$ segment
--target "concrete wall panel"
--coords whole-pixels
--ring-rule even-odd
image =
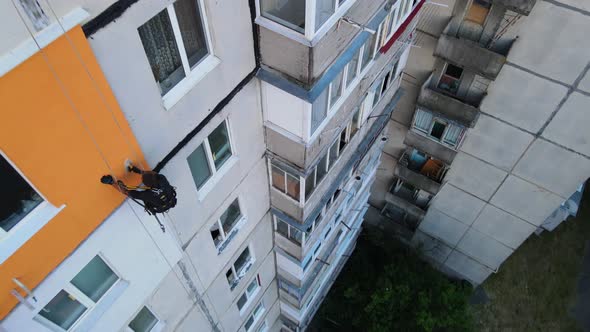
[[[584,157],[564,149],[546,141],[538,139],[532,145],[514,169],[514,174],[553,192],[562,197],[567,198],[576,191],[580,184],[584,182],[590,175],[590,160]]]
[[[486,278],[494,272],[489,268],[477,262],[471,258],[465,255],[458,251],[453,251],[449,257],[446,262],[446,266],[461,275],[473,284],[481,284]]]
[[[471,225],[478,215],[484,206],[485,202],[451,185],[447,184],[446,183],[435,197],[430,204],[429,209],[434,208],[450,216],[467,225]]]
[[[467,231],[467,232],[456,248],[468,254],[483,264],[493,269],[497,269],[506,258],[509,257],[513,250],[490,237],[472,228]]]
[[[475,127],[467,132],[467,136],[461,148],[461,150],[486,161],[504,170],[510,170],[514,165],[532,140],[533,136],[485,115],[481,115]]]
[[[488,90],[488,96],[482,101],[481,110],[517,126],[532,132],[537,132],[547,120],[567,92],[567,88],[551,82],[511,66],[507,65],[503,69],[496,80],[490,86]],[[538,91],[543,91],[542,95]]]
[[[535,225],[539,225],[565,200],[556,195],[517,177],[510,175],[497,192],[491,199],[491,203]]]
[[[588,112],[588,106],[590,103],[590,97],[574,92],[568,99],[552,120],[543,133],[542,136],[590,157],[590,130],[588,130],[587,124],[590,123],[590,112]]]
[[[492,237],[498,241],[513,249],[518,248],[523,241],[536,229],[536,227],[527,222],[493,206],[488,204],[473,224],[473,228]]]
[[[451,217],[448,216],[434,208],[430,208],[419,227],[421,231],[438,238],[444,241],[448,245],[452,246],[456,245],[467,229],[468,226]]]
[[[507,173],[497,168],[460,151],[455,158],[452,165],[445,179],[451,184],[483,200],[488,200],[498,188],[506,176]]]

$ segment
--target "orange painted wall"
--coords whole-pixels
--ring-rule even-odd
[[[0,78],[0,148],[50,203],[56,206],[67,205],[63,210],[0,266],[0,319],[4,318],[18,302],[9,292],[16,287],[11,278],[16,277],[30,288],[34,288],[122,203],[124,196],[99,182],[101,175],[111,173],[103,158],[102,153],[117,177],[131,183],[137,183],[139,179],[125,174],[124,163],[127,158],[138,164],[146,165],[141,150],[130,129],[79,25],[46,47]]]

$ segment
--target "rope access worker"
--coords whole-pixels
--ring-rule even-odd
[[[177,201],[175,188],[171,186],[165,176],[153,171],[144,171],[130,164],[127,170],[141,175],[143,184],[137,187],[125,185],[120,179],[115,183],[113,176],[109,175],[104,175],[101,179],[101,183],[109,185],[114,185],[119,191],[128,196],[144,208],[147,213],[154,216],[158,213],[163,213],[176,206]],[[163,232],[165,227],[158,221]],[[138,202],[139,199],[143,204]]]

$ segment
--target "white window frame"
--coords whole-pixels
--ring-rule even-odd
[[[256,275],[253,279],[246,287],[244,291],[241,296],[240,296],[236,302],[236,307],[238,307],[239,312],[242,317],[248,309],[249,308],[260,291],[262,286],[260,280],[259,275]],[[247,301],[243,304],[242,308],[239,308],[238,304],[237,304],[240,298],[244,297],[245,296]],[[253,291],[249,292],[248,289],[253,283],[257,286],[256,287]]]
[[[297,0],[300,1],[306,1],[305,10],[305,28],[303,33],[290,28],[263,16],[261,10],[260,0],[255,1],[256,11],[256,16],[255,23],[260,25],[273,31],[307,46],[313,46],[330,30],[333,25],[337,23],[340,19],[354,4],[358,0],[346,0],[340,5],[338,0],[335,1],[335,10],[331,17],[324,22],[320,29],[316,30],[315,18],[316,10],[316,0]]]
[[[227,247],[226,243],[229,238],[230,242],[233,238],[233,234],[238,232],[241,228],[245,222],[246,218],[242,208],[241,197],[237,197],[229,203],[215,221],[209,228],[210,229],[217,222],[222,239],[217,246],[213,240],[214,245],[218,251],[218,255],[223,252],[223,248]],[[221,222],[221,217],[233,203],[234,201],[238,201],[238,207],[240,211],[240,215],[238,219],[234,224],[227,234],[225,232],[223,228],[223,224]]]
[[[98,253],[97,255],[93,255],[86,263],[83,267],[78,270],[78,273],[89,264],[92,259],[97,256],[105,263],[118,278],[111,286],[101,297],[96,303],[92,300],[75,286],[71,282],[77,273],[72,277],[64,287],[59,289],[41,308],[34,317],[34,319],[54,331],[72,331],[77,329],[77,328],[97,305],[99,305],[101,302],[108,294],[112,290],[122,281],[121,274],[113,268],[111,264],[106,260],[102,254]],[[40,315],[40,313],[51,300],[62,290],[66,292],[81,304],[87,308],[82,314],[72,325],[68,330],[65,330],[48,319]]]
[[[248,318],[244,323],[244,331],[248,332],[252,331],[257,325],[264,315],[266,311],[266,308],[263,301],[260,301],[256,307],[253,310],[251,314]],[[251,323],[250,328],[246,329],[245,324],[251,317],[253,320],[252,325]],[[258,309],[261,308],[260,310]]]
[[[307,235],[305,231],[302,231],[293,226],[284,220],[275,215],[274,216],[274,230],[279,234],[284,237],[284,235],[278,232],[278,223],[281,222],[286,224],[287,226],[287,239],[294,243],[295,245],[303,247],[305,245],[306,241],[306,235]],[[300,244],[291,238],[291,229],[295,229],[297,231],[302,233],[301,242]]]
[[[448,76],[452,78],[457,80],[459,83],[458,82],[457,92],[458,92],[464,76],[465,72],[465,68],[451,64],[448,62],[446,62],[441,73],[438,78],[438,80],[435,87],[445,93],[455,95],[455,94],[440,88],[439,87],[441,81],[444,76]],[[453,65],[454,66],[462,69],[461,75],[458,79],[445,74],[449,65]]]
[[[165,108],[169,110],[205,76],[217,66],[220,62],[213,52],[211,33],[209,27],[208,20],[203,0],[195,0],[199,9],[199,13],[201,17],[207,50],[208,54],[204,57],[196,64],[191,68],[189,63],[176,14],[174,7],[175,0],[166,6],[166,11],[170,21],[176,43],[178,48],[185,77],[178,82],[165,94],[161,96]],[[157,15],[159,12],[151,16],[150,19]]]
[[[24,174],[8,157],[1,149],[0,155],[21,177],[43,200],[27,214],[14,226],[8,232],[0,227],[0,265],[4,262],[41,229],[61,211],[67,206],[63,205],[58,208],[51,204],[43,194]]]
[[[416,119],[416,113],[412,120],[412,128],[416,131],[420,133],[424,136],[434,141],[449,147],[453,149],[457,149],[460,145],[464,136],[466,129],[464,126],[458,125],[452,121],[435,115],[422,109],[418,109],[433,115],[429,127],[429,131],[424,131],[423,129],[416,127],[415,123]],[[456,126],[460,128],[461,130],[457,140],[457,143],[453,145],[448,143],[445,138],[449,129],[450,125]],[[445,128],[442,135],[440,140],[430,135],[432,131],[435,122],[445,123]]]
[[[142,305],[139,309],[132,317],[126,325],[124,331],[127,332],[136,332],[128,326],[130,323],[144,307],[156,318],[157,322],[149,331],[150,332],[159,332],[163,331],[166,325],[164,321],[159,317],[151,307],[147,305]]]
[[[290,172],[285,170],[277,164],[273,164],[270,159],[268,162],[268,168],[270,183],[270,187],[273,188],[277,192],[291,200],[298,202],[300,207],[304,205],[305,199],[305,190],[303,180],[304,182],[304,177],[297,175],[299,179],[299,200],[292,197],[286,192],[288,192],[287,185],[288,181],[287,180],[287,176],[296,177]],[[285,185],[285,190],[283,191],[273,185],[272,174],[272,167],[275,167],[283,171],[285,180],[284,187]]]
[[[237,153],[234,142],[229,118],[226,118],[211,130],[205,137],[202,142],[193,149],[193,153],[201,144],[203,146],[207,163],[211,174],[207,180],[203,184],[199,190],[193,180],[193,182],[196,190],[201,202],[205,197],[215,186],[219,180],[234,165],[237,160]],[[229,143],[231,151],[231,155],[220,168],[218,171],[216,168],[215,163],[209,141],[209,136],[225,122]],[[191,176],[193,176],[191,170]]]
[[[267,332],[268,330],[268,326],[266,320],[263,320],[262,325],[261,323],[257,331],[258,332]]]
[[[236,261],[231,264],[229,269],[223,269],[227,272],[230,268],[235,278],[234,284],[230,284],[228,279],[228,285],[230,286],[230,290],[233,291],[239,284],[246,275],[253,265],[255,261],[255,257],[252,249],[250,245],[249,245],[244,248],[236,258],[236,260],[241,256],[244,251],[248,250],[249,252],[250,259],[244,263],[244,267],[240,270],[236,269],[235,265]]]

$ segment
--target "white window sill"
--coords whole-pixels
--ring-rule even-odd
[[[219,171],[218,171],[210,178],[206,182],[197,193],[198,199],[201,203],[210,192],[238,161],[239,159],[237,156],[233,155],[224,164]]]
[[[62,210],[66,206],[56,207],[45,201],[41,203],[21,220],[15,227],[8,232],[4,238],[0,239],[0,265],[4,262],[13,254],[25,243],[42,228]]]
[[[454,146],[452,146],[445,142],[441,140],[438,140],[432,137],[420,130],[414,127],[411,127],[411,131],[412,129],[414,132],[427,139],[437,143],[449,149],[456,151],[458,150],[458,144]]]
[[[167,93],[162,98],[163,105],[167,111],[169,110],[178,102],[196,85],[221,62],[220,59],[210,54],[198,64],[196,68],[192,70],[188,76],[183,79]]]
[[[227,236],[225,240],[223,241],[217,246],[218,254],[219,255],[228,247],[230,243],[236,235],[246,222],[246,219],[243,215],[241,218]]]

